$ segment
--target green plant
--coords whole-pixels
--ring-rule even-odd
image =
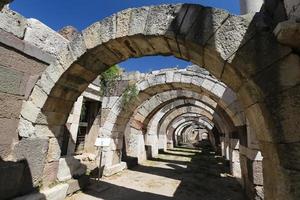
[[[118,65],[114,65],[107,70],[100,74],[100,94],[101,96],[106,95],[111,95],[110,89],[115,87],[116,83],[116,82],[120,77],[122,74],[123,70]]]
[[[123,107],[125,107],[124,105],[128,104],[131,101],[137,96],[139,92],[135,84],[131,85],[129,84],[127,88],[125,90],[122,96],[121,102],[123,106]]]

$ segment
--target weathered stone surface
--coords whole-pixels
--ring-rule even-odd
[[[299,35],[300,29],[300,24],[293,21],[286,21],[279,23],[275,29],[274,28],[274,33],[278,41],[284,45],[288,45],[288,46],[296,48],[300,48],[300,39]]]
[[[0,138],[2,138],[0,141],[0,155],[2,159],[3,159],[10,155],[12,150],[12,144],[18,140],[17,127],[18,121],[20,121],[16,119],[0,118],[0,127],[1,131],[0,134]]]
[[[8,94],[4,93],[0,93],[0,117],[5,118],[19,118],[19,114],[21,110],[22,103],[23,98],[19,96],[15,95]]]
[[[146,24],[145,31],[147,35],[157,34],[161,35],[166,33],[171,25],[172,21],[176,18],[175,17],[179,12],[182,6],[182,4],[178,4],[176,5],[167,5],[155,6],[151,7],[150,11],[149,12]]]
[[[0,13],[0,28],[7,32],[11,33],[20,38],[23,38],[25,29],[26,27],[26,18],[25,18],[16,12],[13,11],[8,9],[3,9]]]
[[[127,168],[127,166],[125,162],[121,162],[112,166],[107,166],[104,168],[103,175],[106,176],[110,176],[117,173],[122,171],[123,170]]]
[[[17,144],[16,145],[14,149],[14,153],[15,155],[18,160],[26,160],[28,163],[32,177],[33,186],[34,185],[36,185],[41,180],[42,176],[48,148],[48,139],[34,138],[36,139],[30,138],[24,138]]]
[[[28,26],[25,33],[24,40],[33,45],[49,53],[54,55],[58,55],[59,51],[67,46],[68,42],[69,41],[62,36],[39,21],[31,18],[27,20]]]
[[[249,39],[253,35],[249,31],[248,27],[250,22],[245,18],[238,16],[229,16],[219,29],[218,29],[214,35],[207,43],[205,47],[204,54],[204,64],[208,66],[212,66],[216,68],[215,73],[211,73],[220,78],[220,74],[224,66],[224,61],[226,60],[237,51],[239,47]],[[219,68],[221,71],[217,71]]]
[[[21,85],[21,84],[23,77],[23,73],[20,72],[13,69],[8,68],[0,66],[0,91],[12,94],[22,94]]]
[[[276,40],[272,33],[268,32],[259,32],[253,37],[244,45],[228,60],[230,64],[235,67],[239,66],[239,72],[246,77],[257,73],[261,71],[267,67],[290,53],[291,49],[285,46],[280,45]],[[264,45],[257,45],[262,44]]]
[[[14,199],[17,200],[63,200],[66,198],[67,192],[69,186],[65,183],[66,184],[59,184],[51,188],[48,188],[44,190],[40,191],[40,193],[34,193],[24,196],[16,198]]]
[[[57,138],[50,138],[49,141],[49,145],[47,157],[47,161],[49,162],[58,161],[60,157],[61,153],[61,148],[58,140],[60,139]]]
[[[59,165],[58,161],[53,161],[55,162],[46,163],[45,166],[43,174],[43,185],[44,187],[48,187],[48,186],[56,181],[57,177],[58,167],[58,163]]]
[[[80,190],[83,190],[89,183],[89,177],[84,175],[82,176],[77,179],[72,179],[68,181],[67,180],[67,184],[69,185],[67,192],[67,195],[74,193]]]
[[[73,157],[68,157],[64,158],[60,158],[59,161],[59,167],[58,171],[57,178],[59,181],[65,181],[70,179],[73,177],[79,176],[85,173],[86,169],[86,167],[80,163],[80,160],[76,159]]]
[[[33,123],[27,120],[22,117],[21,117],[19,122],[18,129],[19,136],[22,137],[28,138],[29,137],[35,136],[35,129]]]
[[[68,26],[64,27],[60,30],[57,32],[60,34],[66,39],[70,41],[72,41],[79,33],[77,29],[75,27],[71,26]]]
[[[29,101],[25,101],[22,106],[21,115],[23,118],[28,120],[32,122],[36,122],[37,119],[39,114],[40,114],[41,110],[41,109],[36,106],[36,105],[32,103],[34,102]]]
[[[300,5],[299,1],[295,0],[284,0],[284,6],[286,10],[286,14],[288,15],[289,20],[293,20],[299,22],[300,16]]]

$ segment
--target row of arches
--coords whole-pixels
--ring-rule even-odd
[[[208,135],[219,135],[220,144],[224,157],[235,158],[239,143],[248,148],[248,139],[257,138],[263,157],[264,194],[266,199],[297,199],[298,195],[298,157],[297,151],[299,140],[298,128],[299,120],[299,78],[297,73],[289,77],[290,72],[298,69],[299,57],[288,47],[279,44],[273,36],[272,27],[260,13],[242,16],[233,15],[223,10],[191,4],[178,4],[174,5],[163,5],[129,9],[122,11],[93,24],[84,30],[71,41],[64,41],[64,45],[52,44],[50,53],[54,58],[34,86],[28,98],[23,104],[20,116],[20,123],[30,127],[30,134],[19,133],[23,143],[35,137],[49,142],[49,147],[41,163],[46,165],[58,160],[60,149],[56,148],[61,141],[60,128],[64,126],[74,103],[80,95],[97,76],[111,66],[127,59],[153,55],[174,56],[204,67],[212,76],[191,71],[169,70],[150,75],[138,83],[139,95],[126,109],[120,109],[119,100],[112,106],[101,127],[100,136],[111,137],[113,142],[108,151],[105,162],[108,167],[118,163],[121,159],[114,159],[122,147],[124,134],[128,121],[131,129],[142,131],[147,128],[150,132],[157,127],[163,132],[171,132],[169,124],[179,116],[165,111],[174,107],[176,111],[180,109],[174,105],[168,107],[175,99],[189,106],[180,108],[186,113],[193,109],[215,126]],[[240,159],[240,164],[245,166],[253,162],[246,159],[249,150],[245,147],[243,151],[245,156]],[[247,173],[242,170],[240,175],[246,184],[252,184]],[[35,45],[47,52],[49,44],[42,41]],[[35,176],[35,182],[41,180],[46,173],[45,169]],[[237,165],[236,159],[231,159],[233,167]],[[35,25],[27,31],[35,32]],[[159,120],[163,115],[165,124]],[[166,141],[172,141],[166,134]],[[36,163],[28,164],[34,168]],[[141,126],[137,129],[136,121]],[[53,149],[58,152],[52,154]]]

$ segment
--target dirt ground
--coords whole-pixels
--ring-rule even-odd
[[[196,149],[192,148],[188,146],[171,149],[158,155],[160,157],[145,161],[143,164],[131,169],[107,178],[103,178],[100,183],[92,180],[92,185],[85,191],[77,193],[66,199],[70,200],[97,200],[101,199],[108,200],[133,200],[137,199],[146,200],[165,200],[169,199],[194,200],[242,200],[246,199],[243,194],[242,189],[236,179],[230,176],[225,160],[216,154],[207,143],[203,143]]]

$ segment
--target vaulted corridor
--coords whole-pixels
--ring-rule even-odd
[[[177,147],[164,152],[160,153],[158,157],[146,161],[141,165],[137,166],[132,169],[124,171],[116,175],[107,178],[103,178],[99,185],[96,180],[91,180],[94,184],[85,191],[76,194],[68,198],[70,200],[87,200],[102,199],[106,200],[129,199],[141,199],[145,200],[152,199],[184,199],[229,200],[241,200],[245,199],[241,188],[236,179],[230,176],[228,168],[225,160],[214,152],[207,141],[203,141],[197,148],[190,145],[184,145],[184,147]]]

